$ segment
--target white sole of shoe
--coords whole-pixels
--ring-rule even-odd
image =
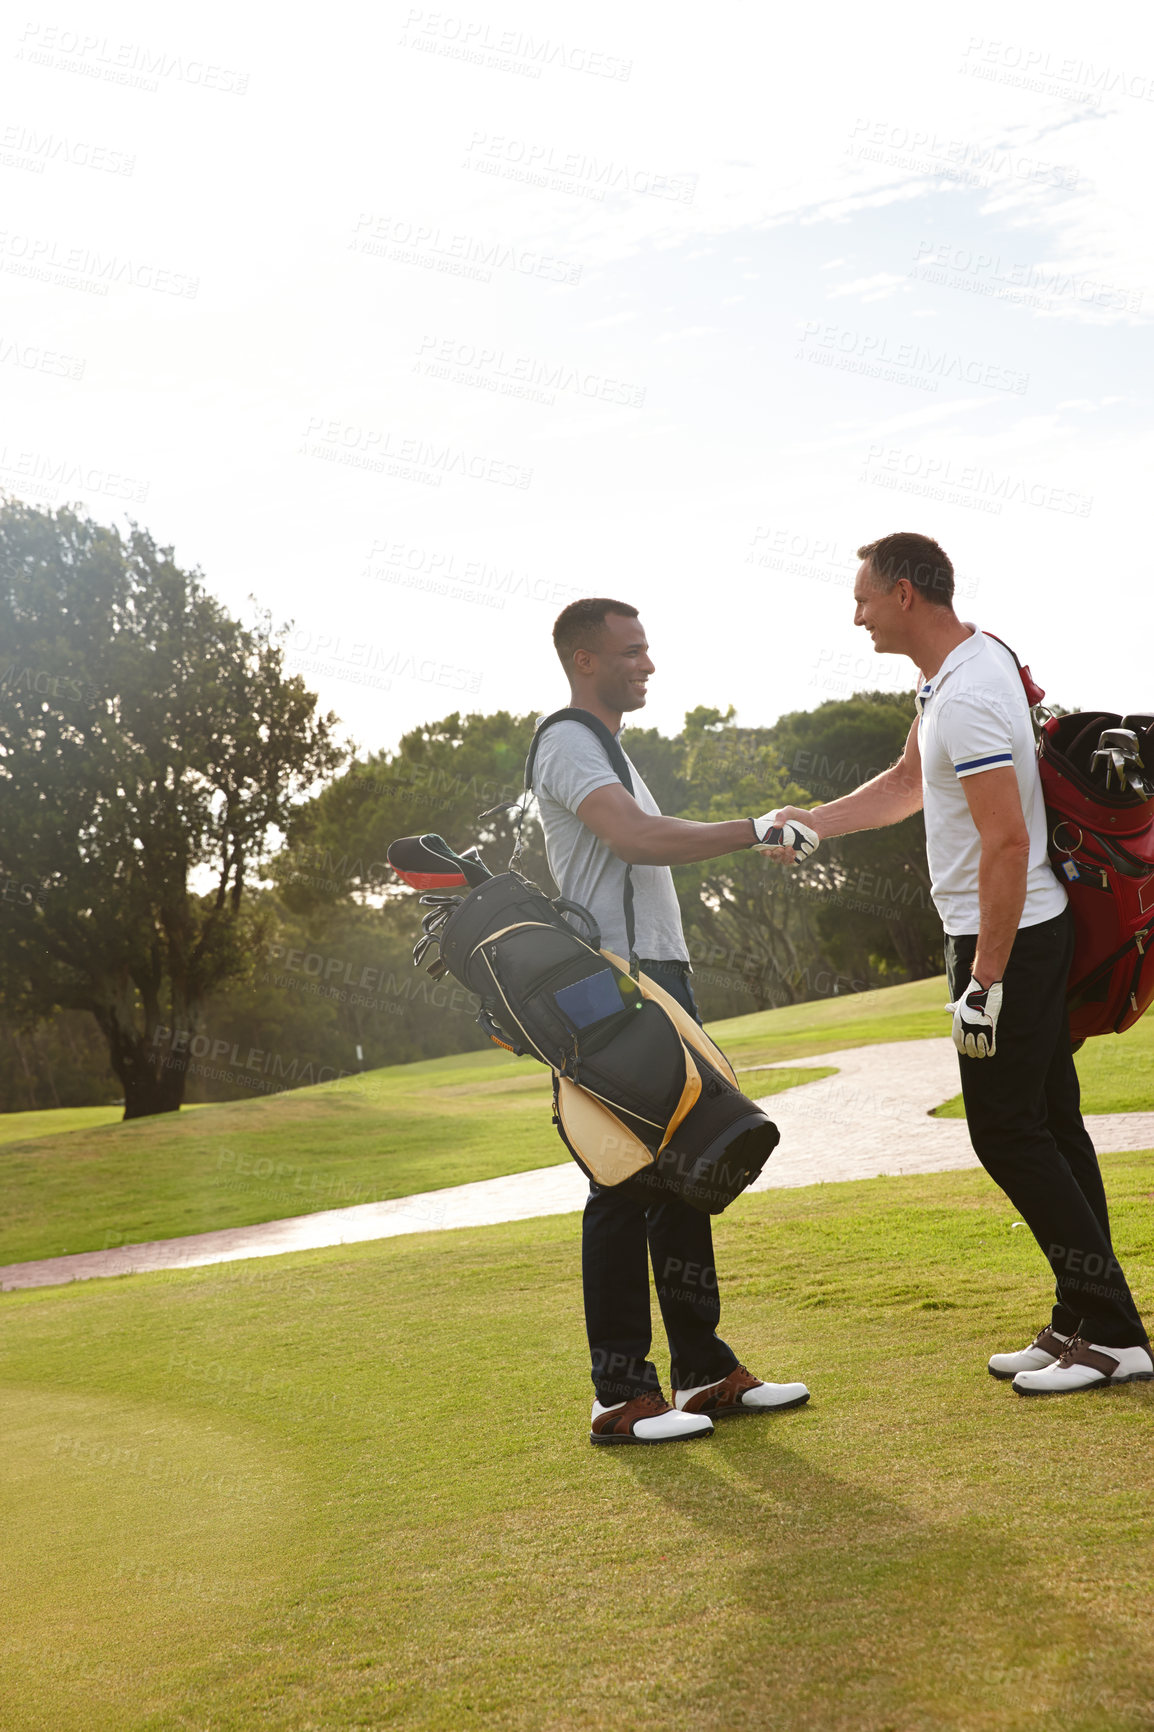
[[[616,1435],[590,1434],[590,1443],[601,1446],[622,1445],[658,1446],[673,1443],[695,1441],[712,1435],[712,1426],[709,1429],[675,1434],[660,1438],[650,1438],[640,1437],[630,1434]]]
[[[1120,1377],[1109,1378],[1099,1383],[1076,1385],[1061,1389],[1019,1388],[1015,1382],[1014,1391],[1019,1397],[1058,1396],[1075,1393],[1087,1393],[1119,1387],[1134,1382],[1154,1381],[1154,1372],[1139,1372]]]

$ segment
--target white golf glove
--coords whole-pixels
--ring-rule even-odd
[[[995,982],[986,990],[972,976],[969,985],[957,1001],[946,1005],[945,1010],[953,1014],[952,1038],[959,1052],[972,1058],[993,1057],[996,1049],[996,1029],[1002,1001],[1003,988],[1001,982]]]
[[[781,847],[794,849],[797,862],[805,860],[815,852],[819,844],[819,837],[813,829],[795,820],[780,821],[780,811],[776,809],[752,820],[757,840],[751,846],[755,851],[766,853]]]

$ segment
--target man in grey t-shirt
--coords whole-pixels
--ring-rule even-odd
[[[659,1202],[627,1181],[615,1187],[591,1186],[583,1221],[583,1290],[595,1393],[590,1434],[592,1443],[656,1443],[705,1434],[720,1415],[796,1407],[810,1398],[804,1383],[770,1384],[753,1377],[716,1333],[721,1314],[709,1216],[674,1197]],[[595,733],[578,721],[556,722],[541,739],[534,775],[551,870],[564,896],[588,908],[600,924],[604,946],[620,956],[628,953],[623,898],[627,863],[632,867],[636,950],[643,970],[696,1017],[684,936],[670,866],[716,858],[749,846],[783,862],[811,852],[816,839],[800,822],[790,834],[798,849],[768,844],[766,817],[703,824],[663,816],[632,763],[633,795],[621,783]],[[604,597],[570,603],[554,625],[554,643],[570,683],[570,707],[591,713],[618,736],[624,713],[643,707],[653,665],[636,608]],[[673,1405],[664,1399],[650,1353],[649,1258],[670,1347]]]
[[[599,923],[604,947],[623,958],[629,954],[624,912],[626,864],[575,814],[588,796],[603,788],[621,786],[602,745],[590,729],[575,720],[556,723],[541,736],[534,777],[550,868],[563,896],[589,909]],[[679,907],[669,866],[638,863],[632,867],[637,955],[689,964]],[[633,797],[643,812],[654,818],[662,815],[637,768],[625,753],[633,783]]]

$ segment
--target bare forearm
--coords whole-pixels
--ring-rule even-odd
[[[1017,931],[1025,900],[1028,863],[1028,847],[1012,843],[999,846],[983,845],[979,865],[979,932],[972,973],[983,987],[1003,978]]]
[[[920,776],[914,778],[900,762],[846,796],[811,809],[805,819],[822,839],[895,824],[922,808],[922,792]]]
[[[618,857],[633,865],[674,865],[707,861],[749,847],[755,839],[752,822],[747,818],[715,823],[707,823],[646,815],[632,827],[629,837],[609,844]]]

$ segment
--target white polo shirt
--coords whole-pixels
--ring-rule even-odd
[[[1026,899],[1018,928],[1039,924],[1060,914],[1068,899],[1048,860],[1046,818],[1029,707],[1015,661],[1003,646],[971,624],[972,634],[949,654],[933,678],[923,683],[917,695],[924,812],[932,896],[948,936],[978,934],[980,837],[969,810],[962,782],[968,777],[1007,765],[1015,768],[1029,841]]]

